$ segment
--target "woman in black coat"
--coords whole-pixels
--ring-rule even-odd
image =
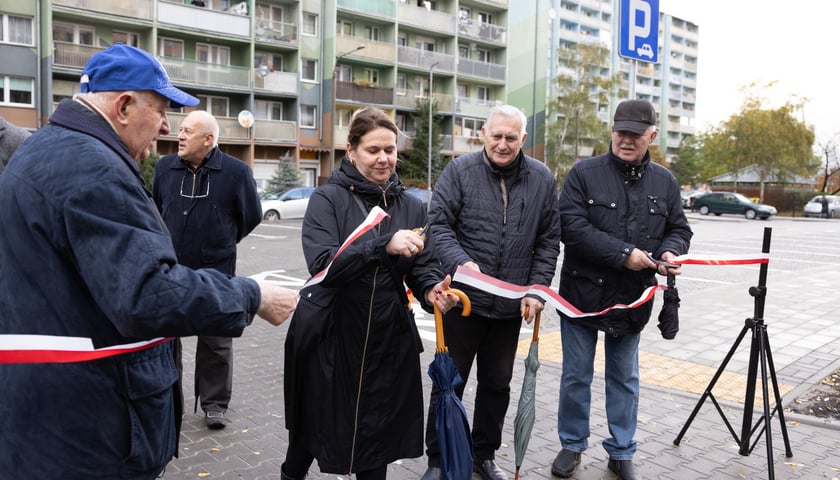
[[[422,345],[407,298],[404,282],[418,297],[424,309],[431,310],[434,301],[443,312],[458,303],[456,295],[441,293],[449,287],[429,242],[416,230],[427,224],[425,209],[419,200],[407,194],[395,171],[397,156],[397,127],[383,111],[367,107],[354,116],[348,136],[347,155],[326,184],[312,194],[303,222],[302,243],[310,274],[316,275],[332,263],[322,282],[304,289],[289,328],[285,346],[285,384],[286,422],[290,440],[281,479],[303,479],[315,458],[322,473],[353,474],[361,480],[386,478],[387,464],[399,459],[421,457],[423,445],[423,396],[419,355]],[[375,205],[390,215],[336,255],[340,247]]]

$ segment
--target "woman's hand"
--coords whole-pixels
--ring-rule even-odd
[[[397,230],[385,247],[386,251],[389,255],[402,255],[409,258],[420,253],[424,247],[424,241],[421,235],[411,230]]]
[[[436,305],[441,313],[445,313],[460,302],[460,298],[454,294],[445,292],[450,288],[451,280],[451,276],[447,275],[444,279],[426,292],[426,300],[431,305]]]

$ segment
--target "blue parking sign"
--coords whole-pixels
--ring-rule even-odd
[[[653,63],[658,63],[659,0],[620,0],[619,50],[619,55],[623,57]]]

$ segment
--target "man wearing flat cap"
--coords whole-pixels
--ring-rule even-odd
[[[656,139],[656,114],[653,104],[644,100],[628,100],[620,103],[615,111],[610,148],[607,154],[581,161],[571,169],[560,195],[561,239],[565,248],[558,293],[583,312],[599,312],[618,304],[629,304],[638,299],[646,288],[657,284],[655,273],[666,274],[665,266],[657,268],[656,259],[668,262],[676,256],[687,253],[692,233],[683,212],[678,182],[665,167],[650,161],[649,145]],[[563,361],[558,410],[558,435],[562,448],[552,464],[552,474],[565,479],[573,475],[588,444],[590,433],[589,419],[596,344],[602,330],[605,353],[606,411],[610,437],[602,442],[609,455],[608,469],[624,480],[636,479],[632,460],[637,446],[634,438],[637,420],[639,389],[638,349],[641,332],[651,316],[652,301],[635,308],[615,309],[598,316],[571,318],[561,314],[561,330]],[[669,272],[679,275],[679,268],[669,268]]]
[[[0,382],[4,390],[0,404],[0,477],[12,479],[156,479],[176,452],[181,414],[181,393],[171,337],[199,335],[240,336],[256,315],[276,325],[287,319],[295,307],[295,291],[239,277],[230,277],[213,269],[195,270],[178,265],[172,241],[146,186],[138,165],[159,135],[170,133],[166,108],[197,105],[199,100],[173,86],[161,64],[148,53],[121,43],[93,55],[83,71],[79,95],[61,102],[48,122],[17,149],[0,179],[0,331]]]

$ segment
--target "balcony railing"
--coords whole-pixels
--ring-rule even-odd
[[[256,120],[254,124],[255,142],[293,143],[297,141],[297,132],[296,123],[290,121]],[[219,141],[250,141],[250,131],[240,125],[237,118],[221,117],[216,117],[220,127],[219,136]],[[187,114],[176,112],[166,112],[170,127],[170,134],[161,138],[171,139],[176,137],[180,126]]]
[[[496,103],[488,100],[481,100],[477,98],[467,97],[458,97],[456,103],[456,107],[455,111],[463,114],[478,117],[485,118],[489,112],[490,108]]]
[[[415,6],[413,3],[398,3],[398,19],[400,23],[440,33],[454,35],[455,31],[455,17],[446,13]]]
[[[288,94],[297,94],[297,89],[299,85],[297,73],[289,72],[270,72],[267,76],[263,77],[257,68],[255,71],[255,89],[268,91],[273,93]]]
[[[460,35],[465,37],[479,39],[484,41],[502,44],[506,44],[506,29],[500,26],[482,22],[474,21],[470,19],[466,19],[458,22],[458,31]]]
[[[255,38],[257,41],[270,43],[291,45],[293,46],[298,44],[298,29],[296,25],[287,23],[262,20],[258,20],[255,29]]]
[[[416,108],[418,100],[421,104],[426,103],[426,92],[418,90],[398,90],[395,96],[397,106],[407,108]],[[445,111],[449,112],[453,110],[454,100],[453,96],[439,93],[435,93],[433,94],[436,104],[436,109],[439,111]]]
[[[360,103],[369,103],[383,105],[391,105],[393,102],[394,92],[394,88],[358,85],[352,82],[342,82],[338,81],[336,87],[336,100],[350,101]]]
[[[104,0],[53,0],[53,6],[65,6],[89,11],[95,15],[108,14],[129,17],[133,19],[148,20],[152,19],[153,0],[132,0],[126,1]]]
[[[425,50],[411,47],[399,46],[397,52],[399,64],[408,65],[428,69],[435,63],[435,71],[441,71],[450,73],[454,71],[455,56],[438,52],[432,52]]]
[[[395,55],[395,44],[370,40],[364,37],[346,36],[340,35],[336,37],[336,52],[340,53],[353,51],[351,57],[357,57],[377,60],[392,63]],[[365,45],[364,49],[355,51],[359,45]]]
[[[250,83],[253,72],[252,68],[205,63],[168,57],[163,57],[159,59],[164,66],[171,79],[174,83],[179,83],[208,86],[218,90],[225,88],[231,88],[240,91],[250,91]]]
[[[345,9],[391,19],[395,19],[395,6],[393,1],[381,1],[359,0],[337,0],[337,6],[341,9]]]
[[[250,18],[247,13],[247,7],[243,15],[238,7],[246,2],[237,3],[226,11],[215,10],[210,8],[193,6],[188,4],[184,4],[182,0],[175,1],[169,0],[157,0],[158,10],[157,18],[161,25],[169,25],[169,28],[198,30],[207,33],[218,33],[241,37],[250,38]]]
[[[441,135],[441,150],[454,155],[459,155],[477,151],[483,148],[483,143],[479,137],[469,136],[447,135]]]
[[[464,58],[459,58],[458,65],[458,73],[461,74],[477,77],[487,78],[495,80],[504,81],[506,74],[506,66],[485,62],[471,60]]]
[[[89,59],[96,53],[105,49],[99,47],[83,45],[69,42],[55,41],[53,43],[54,50],[53,55],[53,67],[63,67],[79,69],[83,69]]]

